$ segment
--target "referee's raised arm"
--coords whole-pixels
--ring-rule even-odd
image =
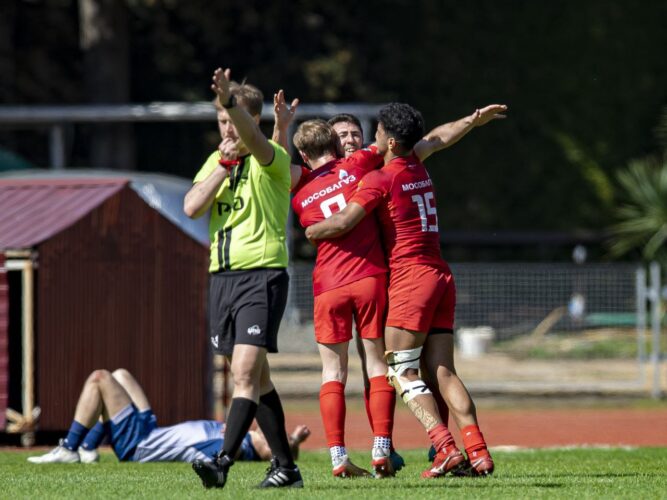
[[[273,162],[274,150],[267,139],[263,134],[259,126],[259,116],[252,117],[242,106],[237,106],[236,99],[231,92],[230,87],[230,77],[231,73],[230,69],[223,70],[219,68],[214,71],[212,87],[210,88],[217,94],[218,104],[226,110],[235,126],[240,138],[247,148],[250,153],[254,156],[261,165],[267,165]]]

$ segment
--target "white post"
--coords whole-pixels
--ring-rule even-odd
[[[646,364],[647,359],[646,354],[646,321],[647,317],[646,310],[647,293],[646,284],[646,271],[643,266],[636,268],[636,320],[638,361],[640,369],[640,378],[643,385],[647,382]]]
[[[661,279],[660,274],[661,269],[657,262],[652,262],[649,267],[650,279],[650,284],[649,299],[651,302],[651,316],[652,336],[653,340],[652,345],[651,361],[653,369],[653,381],[651,395],[656,399],[661,397],[660,376],[660,370],[661,352],[660,345],[661,323],[661,302],[660,291],[661,287],[660,283]]]
[[[34,404],[34,295],[33,291],[34,285],[34,277],[33,263],[31,259],[25,259],[22,276],[23,294],[23,309],[22,313],[23,329],[22,341],[23,357],[23,371],[22,375],[23,395],[22,399],[23,415],[26,421],[32,422],[35,405]],[[26,445],[30,446],[34,440],[34,430],[27,433],[22,436],[22,442]]]
[[[286,230],[286,239],[288,251],[288,266],[287,270],[290,277],[291,283],[288,289],[288,295],[286,307],[283,318],[283,323],[287,323],[290,328],[294,327],[298,321],[298,314],[297,303],[295,299],[294,287],[296,282],[296,275],[294,263],[295,244],[294,241],[295,236],[294,231],[294,216],[293,211],[290,207],[288,214]],[[288,151],[290,155],[294,154],[295,150],[292,140],[297,127],[295,121],[292,121],[289,126],[287,135]]]

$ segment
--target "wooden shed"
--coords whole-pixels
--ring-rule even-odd
[[[100,368],[128,368],[145,388],[161,426],[188,419],[209,418],[212,413],[210,374],[211,359],[206,332],[206,306],[208,251],[206,221],[189,221],[182,213],[182,198],[191,183],[170,176],[101,174],[91,171],[86,174],[31,174],[0,178],[0,405],[6,407],[11,420],[6,431],[29,432],[38,416],[37,429],[45,431],[67,430],[82,385],[90,371]]]

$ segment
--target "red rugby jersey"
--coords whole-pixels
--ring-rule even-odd
[[[350,158],[333,161],[313,171],[303,170],[299,184],[295,188],[292,206],[303,228],[319,222],[342,210],[356,191],[359,180],[366,174],[382,164],[382,157],[378,155],[375,147],[356,151]],[[364,218],[352,231],[338,238],[319,241],[317,245],[317,256],[313,276],[313,290],[316,295],[366,277],[383,273],[387,271],[377,220],[373,215]]]
[[[362,206],[368,214],[377,207],[377,212],[383,234],[384,248],[387,254],[390,270],[408,264],[423,264],[441,268],[446,265],[440,254],[438,223],[435,198],[431,180],[424,166],[414,154],[406,157],[396,157],[381,169],[368,173],[359,184],[357,193],[349,200]]]

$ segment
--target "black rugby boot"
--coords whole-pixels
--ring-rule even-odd
[[[234,462],[228,455],[221,450],[214,457],[213,461],[209,462],[200,460],[195,460],[192,465],[193,469],[201,479],[205,488],[223,488],[226,482],[229,469]]]

